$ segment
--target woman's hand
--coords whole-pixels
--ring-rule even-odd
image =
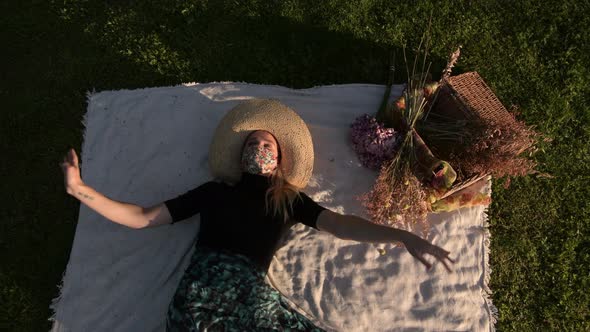
[[[318,217],[317,224],[319,230],[332,234],[340,239],[371,243],[381,243],[402,242],[405,246],[410,254],[418,259],[429,269],[433,266],[425,260],[423,255],[427,253],[433,255],[444,264],[446,269],[451,272],[450,268],[444,260],[447,259],[453,263],[456,262],[448,257],[449,252],[437,246],[433,245],[429,242],[410,232],[398,228],[380,225],[354,215],[344,215],[327,210],[323,210]]]
[[[66,154],[60,166],[64,174],[64,185],[66,190],[68,194],[72,194],[72,193],[76,187],[83,184],[80,173],[78,158],[74,149],[72,147]]]
[[[426,266],[428,271],[432,266],[424,257],[425,254],[429,254],[434,256],[438,260],[442,262],[448,272],[452,272],[447,263],[444,259],[448,259],[450,262],[455,263],[455,261],[447,256],[451,253],[443,249],[443,248],[436,246],[416,235],[408,232],[404,237],[403,243],[410,254],[416,258]]]

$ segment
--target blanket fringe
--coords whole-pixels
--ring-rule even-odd
[[[83,126],[82,137],[83,135],[82,141],[82,145],[79,158],[81,171],[85,164],[84,156],[86,151],[85,146],[86,144],[87,146],[87,139],[86,135],[88,126],[89,115],[90,111],[89,110],[89,106],[91,105],[91,101],[92,97],[96,94],[96,92],[93,88],[93,91],[86,91],[87,110],[82,119],[81,122]]]
[[[487,207],[482,209],[483,223],[483,240],[484,248],[483,252],[484,260],[484,282],[482,294],[484,298],[486,304],[490,319],[490,331],[495,332],[495,325],[499,318],[499,312],[496,306],[492,303],[492,299],[491,297],[493,293],[489,286],[492,271],[489,265],[489,257],[491,238],[491,234],[489,230],[489,224],[488,220]],[[487,178],[489,179],[489,193],[491,197],[491,178]]]
[[[57,285],[58,289],[58,293],[56,297],[52,299],[49,306],[50,312],[50,316],[47,320],[53,322],[54,325],[51,331],[64,330],[55,324],[59,324],[57,317],[58,310],[63,293],[64,282],[66,278],[67,270],[67,265],[62,274],[60,283]],[[87,111],[84,115],[82,121],[83,129],[83,144],[86,144],[86,134],[88,126],[88,116],[89,112]],[[90,105],[91,99],[94,94],[97,92],[93,89],[93,91],[86,91],[86,97],[87,105]],[[83,145],[80,154],[80,162],[83,161],[83,157],[85,150]],[[83,168],[85,163],[81,162],[79,167]]]
[[[51,315],[48,319],[49,321],[56,322],[56,318],[59,304],[61,300],[62,296],[62,291],[67,268],[66,268],[62,274],[61,280],[59,284],[57,285],[58,289],[58,295],[54,298],[51,300],[50,307],[49,305]]]

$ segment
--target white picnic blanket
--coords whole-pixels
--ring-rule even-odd
[[[83,145],[80,154],[82,178],[87,184],[111,199],[147,207],[179,195],[211,179],[207,164],[208,147],[215,127],[224,114],[242,100],[253,98],[276,98],[298,112],[308,125],[314,141],[315,155],[314,174],[305,192],[322,205],[337,212],[367,217],[356,197],[371,188],[377,173],[361,166],[349,142],[349,126],[358,115],[377,112],[385,86],[372,84],[344,84],[301,89],[231,82],[215,82],[133,90],[105,91],[88,95],[88,110],[83,121],[85,128]],[[451,251],[451,257],[458,260],[450,275],[439,262],[427,273],[421,263],[403,249],[389,245],[375,245],[342,240],[299,224],[291,229],[288,243],[277,251],[266,279],[286,296],[294,307],[321,327],[334,331],[493,331],[497,311],[491,303],[487,284],[489,280],[488,254],[489,236],[485,211],[482,206],[429,216],[433,226],[428,240]],[[53,301],[53,331],[164,331],[167,307],[188,263],[199,228],[199,215],[177,224],[141,230],[130,229],[110,221],[81,203],[73,246],[62,283],[60,296]],[[402,86],[393,86],[392,98],[401,94]],[[386,249],[386,255],[380,255],[377,248]]]

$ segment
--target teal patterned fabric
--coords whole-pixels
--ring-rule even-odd
[[[185,273],[169,306],[167,321],[167,331],[325,331],[315,326],[305,317],[291,308],[279,292],[266,283],[264,279],[267,273],[257,266],[246,256],[225,251],[197,245],[190,264]]]

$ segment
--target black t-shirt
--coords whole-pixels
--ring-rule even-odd
[[[290,217],[285,224],[282,218],[275,218],[265,213],[265,193],[270,185],[269,178],[244,172],[241,181],[234,186],[212,181],[203,184],[177,197],[165,202],[174,222],[180,221],[199,213],[201,214],[200,232],[196,245],[204,245],[211,248],[223,249],[242,254],[252,259],[263,269],[267,271],[275,251],[289,228],[298,222],[317,229],[316,223],[318,215],[325,209],[304,193],[300,191],[300,198],[295,199]]]

